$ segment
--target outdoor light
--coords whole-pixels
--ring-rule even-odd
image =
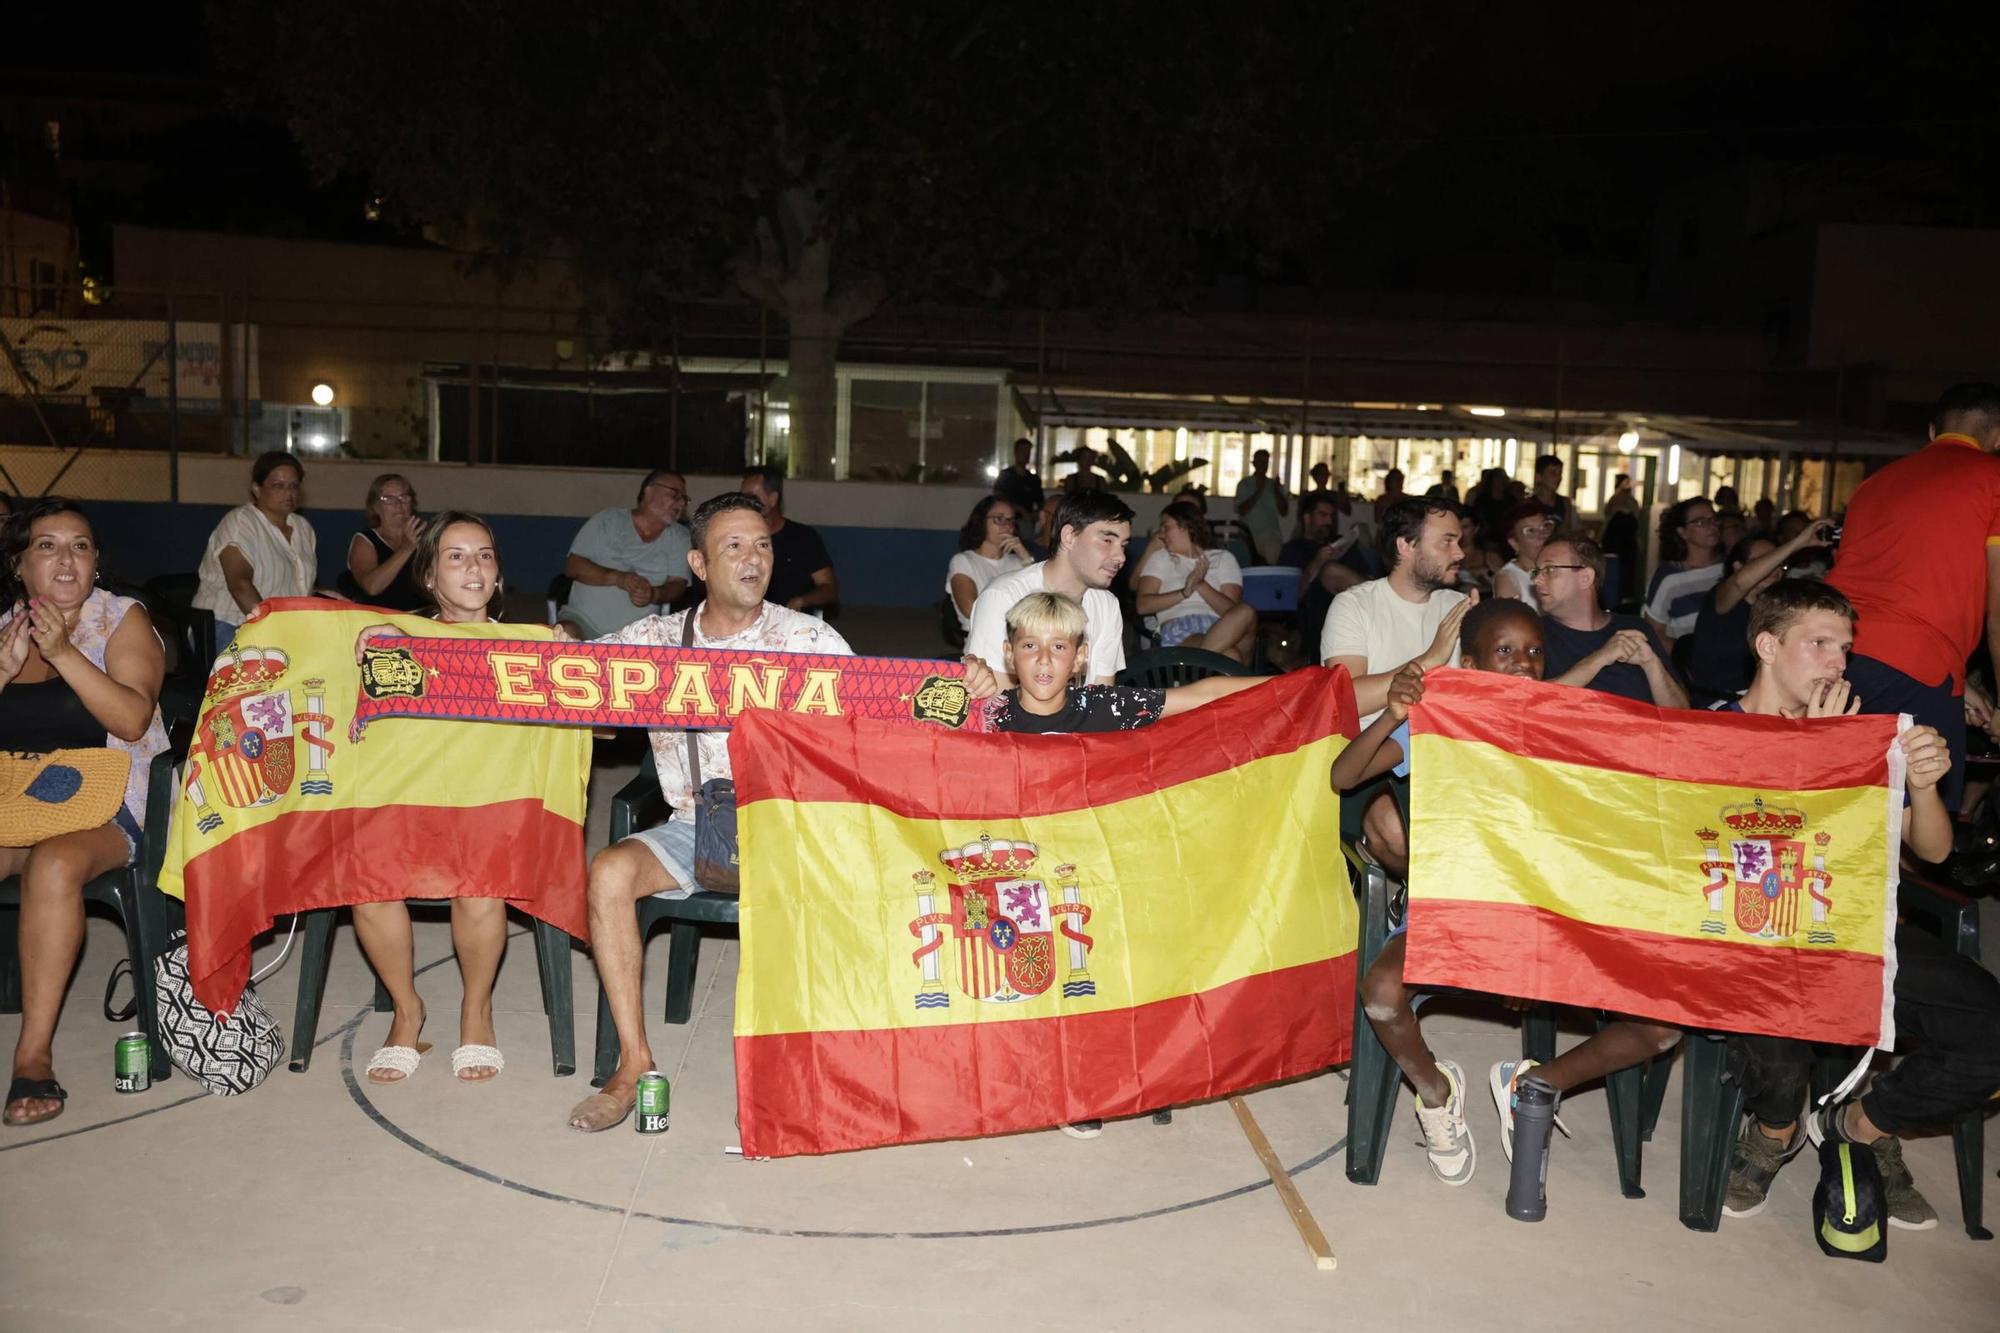
[[[1466,409],[1471,414],[1476,416],[1497,418],[1506,416],[1505,409],[1497,406],[1471,406]]]
[[[328,438],[324,435],[316,434],[306,438],[307,447],[317,450],[325,450],[328,446]]]
[[[1510,438],[1505,442],[1504,471],[1510,475],[1515,472],[1518,462],[1518,439]]]
[[[1677,487],[1681,478],[1681,448],[1677,443],[1670,446],[1668,457],[1668,485]]]
[[[319,382],[312,387],[310,396],[314,404],[323,408],[331,406],[335,400],[335,389],[330,383]]]
[[[990,463],[986,466],[985,473],[990,478],[998,478],[1000,470],[996,463]]]
[[[1620,452],[1626,454],[1632,454],[1636,449],[1640,441],[1639,432],[1634,428],[1628,428],[1618,438],[1617,444]]]

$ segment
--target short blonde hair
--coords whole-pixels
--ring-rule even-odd
[[[1044,591],[1029,594],[1018,601],[1007,613],[1005,622],[1009,640],[1021,633],[1052,634],[1070,637],[1082,643],[1086,638],[1087,618],[1082,606],[1075,600],[1063,594]]]

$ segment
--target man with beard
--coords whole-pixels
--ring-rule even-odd
[[[1457,628],[1462,616],[1451,615],[1468,597],[1454,588],[1463,560],[1461,514],[1457,505],[1438,499],[1403,498],[1385,508],[1381,518],[1380,551],[1389,569],[1388,576],[1354,586],[1335,598],[1321,635],[1320,654],[1324,666],[1345,666],[1353,679],[1361,726],[1370,725],[1385,705],[1390,682],[1404,665],[1419,661],[1428,669],[1458,660]]]
[[[559,617],[584,638],[613,632],[654,613],[655,606],[672,602],[688,589],[690,536],[681,521],[687,498],[686,481],[678,471],[657,468],[644,478],[633,508],[614,507],[596,514],[582,526],[573,543],[562,573],[573,582],[569,597]]]
[[[1134,512],[1111,492],[1079,487],[1063,497],[1053,519],[1050,559],[994,579],[974,602],[966,646],[967,655],[984,661],[1000,679],[1002,688],[1013,688],[1006,652],[1006,614],[1024,597],[1033,592],[1060,593],[1082,604],[1088,621],[1088,684],[1109,685],[1125,664],[1122,614],[1117,597],[1108,589],[1125,562]]]

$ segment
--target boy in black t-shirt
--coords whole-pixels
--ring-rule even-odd
[[[1169,689],[1071,684],[1081,676],[1088,653],[1085,612],[1079,603],[1061,594],[1039,591],[1023,598],[1007,613],[1006,665],[1019,686],[1004,693],[991,718],[995,730],[1045,734],[1105,732],[1134,729],[1264,682],[1262,677],[1214,677]]]
[[[1169,689],[1071,684],[1084,676],[1088,650],[1083,606],[1065,595],[1043,591],[1023,597],[1007,612],[1006,668],[1019,685],[1003,694],[992,715],[992,727],[999,731],[1042,734],[1110,732],[1137,728],[1264,682],[1261,677],[1214,677]],[[1101,1120],[1088,1120],[1060,1126],[1063,1132],[1077,1138],[1093,1138],[1102,1131]],[[1170,1111],[1155,1111],[1155,1123],[1165,1123]]]

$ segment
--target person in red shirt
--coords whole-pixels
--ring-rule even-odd
[[[2000,383],[1966,383],[1945,391],[1933,414],[1930,445],[1870,476],[1852,497],[1830,583],[1846,595],[1857,610],[1856,641],[1846,676],[1867,713],[1905,712],[1945,736],[1953,765],[1940,789],[1948,810],[1958,810],[1964,783],[1966,750],[1965,671],[1979,644],[1982,624],[2000,662],[2000,456]]]

